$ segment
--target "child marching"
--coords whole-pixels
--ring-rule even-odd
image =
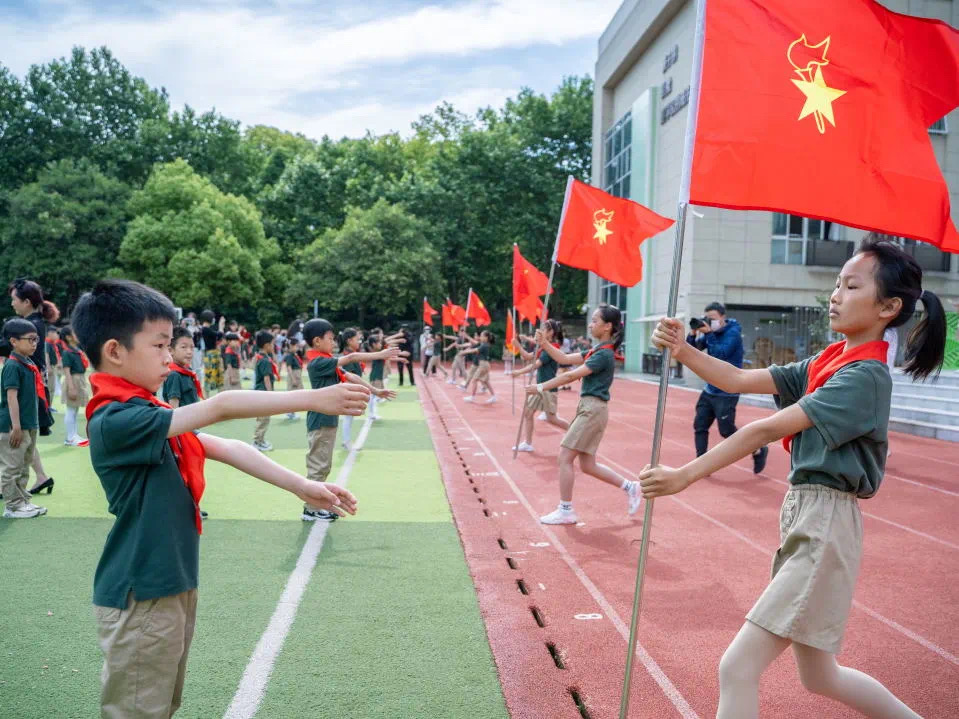
[[[481,384],[491,395],[483,404],[494,404],[497,400],[495,392],[489,380],[490,372],[490,350],[495,337],[489,330],[483,330],[480,334],[480,341],[477,346],[463,351],[467,355],[474,354],[476,365],[471,373],[465,388],[468,392],[471,383],[473,388],[473,394],[465,397],[463,401],[474,402],[477,390]]]
[[[534,418],[537,412],[544,412],[547,422],[564,430],[569,430],[569,423],[557,416],[557,404],[558,388],[553,388],[547,391],[535,393],[527,396],[523,419],[526,437],[513,450],[533,453],[532,439],[534,428]],[[514,370],[509,374],[513,377],[522,376],[536,370],[536,384],[544,384],[556,377],[558,364],[553,357],[541,349],[534,353],[527,353],[515,338],[514,343],[526,360],[534,360],[531,364],[519,370]],[[563,340],[563,334],[560,322],[554,319],[549,319],[544,323],[545,340],[555,349],[559,349]]]

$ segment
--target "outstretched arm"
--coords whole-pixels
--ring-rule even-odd
[[[560,365],[566,366],[569,365],[581,365],[586,361],[581,353],[572,353],[568,354],[555,347],[545,339],[545,335],[541,330],[537,330],[536,336],[536,340],[541,348]]]
[[[592,370],[584,364],[576,369],[558,375],[549,381],[536,385],[531,385],[526,387],[526,393],[531,394],[548,391],[571,383],[588,375],[592,374]]]

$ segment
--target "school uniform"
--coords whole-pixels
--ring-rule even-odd
[[[369,380],[374,387],[383,388],[384,368],[386,361],[382,359],[372,360]]]
[[[478,382],[488,382],[489,379],[490,365],[489,359],[490,355],[490,346],[486,343],[481,343],[476,354],[477,360],[476,370],[473,379]]]
[[[85,374],[86,370],[80,350],[73,348],[69,348],[61,354],[62,367],[70,372],[69,380],[65,375],[64,400],[67,408],[77,409],[85,407],[89,399],[89,385]],[[70,397],[71,391],[75,397]]]
[[[46,388],[48,394],[52,401],[55,396],[60,369],[61,356],[61,352],[56,340],[45,340],[45,347],[47,363]]]
[[[858,361],[840,368],[816,391],[806,394],[810,366],[815,357],[802,362],[768,368],[776,385],[776,401],[780,409],[798,403],[814,425],[792,438],[789,485],[780,514],[781,544],[773,559],[771,581],[747,616],[748,620],[779,636],[832,653],[839,652],[852,601],[862,553],[862,522],[858,499],[875,496],[883,476],[888,445],[888,428],[892,382],[887,366],[878,360]]]
[[[303,389],[302,374],[302,370],[303,364],[302,360],[296,352],[292,351],[287,353],[284,361],[288,368],[289,384],[288,390],[298,390]]]
[[[257,354],[255,358],[254,381],[254,389],[261,391],[269,391],[265,382],[266,378],[270,378],[271,382],[270,386],[275,388],[275,384],[277,379],[274,362],[269,356],[261,354]],[[254,435],[254,442],[261,444],[266,442],[265,438],[267,429],[270,423],[270,416],[257,418]]]
[[[307,414],[308,450],[306,459],[307,471],[307,479],[322,482],[326,481],[331,469],[339,416],[310,411]],[[316,356],[311,358],[307,366],[307,373],[313,390],[336,385],[341,381],[337,358],[330,356]],[[304,510],[316,511],[321,509],[305,503]]]
[[[222,358],[225,370],[224,377],[224,390],[237,390],[242,389],[240,367],[241,369],[240,358],[236,350],[231,347],[227,347],[222,354]]]
[[[199,393],[195,379],[189,376],[172,370],[165,380],[163,385],[162,392],[164,400],[169,403],[174,398],[179,400],[179,406],[186,406],[200,401],[202,398]]]
[[[557,411],[558,388],[554,388],[546,392],[540,392],[527,396],[527,407],[534,412],[541,411],[555,415]],[[536,372],[536,384],[542,384],[556,378],[558,363],[545,351],[540,350],[538,360],[540,364]]]
[[[4,363],[0,376],[0,485],[6,509],[14,512],[32,504],[31,496],[27,490],[30,467],[35,452],[39,423],[38,380],[42,384],[38,369],[31,359],[12,353]],[[7,398],[8,389],[16,389],[19,408],[19,425],[22,431],[22,439],[18,447],[11,448],[9,440],[13,425]]]
[[[592,455],[596,454],[608,422],[608,409],[607,404],[610,398],[609,389],[614,378],[615,360],[612,346],[607,344],[581,353],[585,360],[585,364],[592,373],[582,378],[580,398],[574,418],[561,443],[561,447]]]

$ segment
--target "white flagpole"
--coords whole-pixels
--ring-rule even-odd
[[[690,100],[688,108],[683,163],[679,195],[673,260],[667,316],[674,317],[677,309],[686,216],[689,202],[692,162],[697,126],[704,47],[706,0],[697,0],[695,33],[690,83]],[[645,504],[643,530],[637,569],[624,682],[622,692],[619,719],[627,719],[628,715],[633,664],[636,652],[637,632],[652,523],[654,500],[648,500]],[[670,355],[668,349],[663,352],[657,408],[653,436],[650,465],[655,467],[659,462],[669,375]]]

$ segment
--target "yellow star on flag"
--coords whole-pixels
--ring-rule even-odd
[[[813,81],[809,82],[804,80],[791,80],[806,97],[806,101],[802,109],[798,119],[802,120],[811,114],[816,114],[817,125],[820,132],[825,133],[821,118],[824,117],[835,127],[832,103],[847,92],[826,86],[821,67],[817,66]]]

